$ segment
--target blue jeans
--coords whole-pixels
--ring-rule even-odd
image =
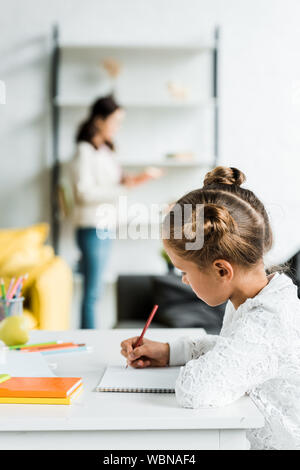
[[[79,228],[76,232],[76,240],[81,253],[81,262],[80,269],[84,277],[84,287],[81,311],[81,328],[87,329],[91,329],[95,328],[95,314],[96,306],[101,294],[103,277],[104,272],[110,250],[111,242],[111,238],[102,239],[98,238],[97,233],[95,228]],[[108,233],[105,229],[101,232],[108,234]]]

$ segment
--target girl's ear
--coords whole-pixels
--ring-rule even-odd
[[[232,265],[227,261],[225,260],[215,260],[213,263],[213,268],[218,278],[228,281],[232,280],[234,274]]]

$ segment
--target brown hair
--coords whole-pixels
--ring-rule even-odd
[[[123,108],[116,101],[112,94],[98,99],[92,105],[90,110],[89,117],[80,125],[76,135],[76,142],[78,143],[84,141],[92,144],[92,140],[96,133],[100,131],[97,125],[97,119],[101,118],[101,119],[105,120],[112,114],[116,111]],[[115,146],[113,142],[107,140],[103,143],[113,151],[115,150]]]
[[[122,109],[121,105],[117,102],[112,94],[110,94],[110,95],[102,97],[96,100],[91,107],[90,116],[93,117],[99,117],[103,119],[107,118],[116,111],[120,109]]]
[[[163,237],[168,245],[180,256],[195,262],[200,267],[204,268],[217,259],[224,259],[245,266],[255,265],[272,246],[272,233],[267,213],[263,205],[253,192],[239,186],[246,180],[245,175],[239,169],[220,166],[206,174],[203,188],[192,191],[178,200],[176,206],[183,214],[185,205],[191,205],[191,218],[187,223],[183,223],[179,229],[181,237],[176,236],[178,232],[178,227],[175,215],[175,211],[171,209],[164,219],[163,226]],[[195,240],[198,227],[196,226],[199,204],[204,208],[204,227],[200,227],[204,232],[204,243],[202,248],[197,250],[193,249],[187,250],[185,245],[193,241],[185,234],[193,234]],[[165,235],[169,229],[168,237]]]
[[[78,143],[83,141],[84,142],[92,143],[95,136],[99,131],[98,127],[96,126],[95,119],[91,118],[90,118],[83,122],[82,122],[78,129],[76,136],[76,142]]]

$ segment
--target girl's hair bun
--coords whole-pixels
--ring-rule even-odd
[[[221,238],[229,232],[233,232],[237,229],[236,224],[234,220],[230,214],[227,208],[218,204],[206,203],[204,210],[204,235],[206,240],[208,236],[214,236],[214,238]]]
[[[239,186],[244,183],[246,179],[245,174],[238,169],[233,167],[218,166],[211,171],[206,174],[204,181],[204,187],[211,185],[218,184],[236,185]]]

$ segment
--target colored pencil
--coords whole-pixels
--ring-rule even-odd
[[[69,343],[65,343],[57,344],[46,346],[40,346],[28,348],[23,348],[22,347],[21,352],[39,352],[45,350],[59,349],[63,349],[73,347],[71,348],[77,347],[77,345],[71,342]]]
[[[64,353],[77,352],[87,351],[90,349],[86,346],[77,346],[79,347],[71,348],[67,348],[54,350],[42,351],[41,352],[42,355],[49,355],[60,354]]]
[[[147,330],[150,325],[155,314],[158,308],[158,305],[154,305],[153,309],[148,318],[146,323],[140,336],[136,342],[133,346],[133,349],[140,346],[143,338]],[[126,365],[126,369],[128,366],[129,365]]]
[[[24,281],[28,278],[28,273],[24,274],[26,275],[23,275],[20,283],[14,295],[15,295],[16,298],[22,295],[21,294],[21,293],[23,286]]]
[[[22,281],[23,277],[24,276],[20,276],[14,285],[11,289],[11,290],[9,294],[9,296],[7,296],[7,300],[11,300],[13,297],[18,288],[18,287]]]
[[[39,343],[31,344],[26,344],[10,346],[9,349],[14,350],[12,349],[19,350],[24,349],[24,348],[28,349],[32,347],[36,347],[47,346],[57,344],[59,343],[56,341],[52,341],[54,342]]]
[[[20,296],[22,288],[22,283],[20,283],[14,295],[16,299],[17,298]]]
[[[2,298],[4,301],[7,300],[6,294],[5,291],[5,286],[4,281],[1,277],[0,284],[1,282],[1,290]],[[7,316],[9,315],[8,306],[7,308],[7,303],[3,303],[4,311],[5,316]]]
[[[7,296],[9,295],[15,281],[15,278],[12,278],[9,285],[7,292]]]
[[[150,325],[155,314],[158,308],[158,305],[155,305],[152,311],[149,316],[147,321],[141,334],[138,340],[133,347],[134,350],[137,347],[139,347],[146,332],[146,331]]]
[[[1,294],[3,299],[5,300],[6,298],[5,287],[3,278],[2,277],[0,281],[1,285]]]

